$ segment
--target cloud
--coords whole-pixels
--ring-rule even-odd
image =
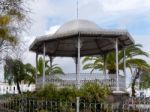
[[[49,30],[45,32],[46,35],[50,34],[54,34],[60,27],[60,25],[56,25],[51,27],[48,29]]]
[[[35,53],[32,52],[28,50],[27,51],[25,54],[25,57],[23,61],[26,63],[32,63],[35,67]],[[56,25],[51,27],[46,31],[45,32],[43,35],[52,34],[54,34],[56,31],[60,26],[61,25]],[[28,47],[27,45],[28,49],[29,47],[32,43],[36,37],[37,36],[32,36],[30,37],[26,37],[26,41],[28,41],[28,45],[27,43]]]
[[[123,12],[127,14],[127,13],[129,14],[133,13],[135,14],[139,14],[144,12],[150,10],[149,4],[150,6],[150,1],[144,0],[140,1],[142,0],[134,0],[130,1],[128,0],[123,0],[119,1],[117,0],[105,0],[105,1],[103,0],[102,2],[104,10],[106,11],[104,12],[118,13]]]
[[[64,69],[63,70],[66,72],[64,73],[75,73],[75,63],[73,58],[61,58],[63,57],[59,58],[61,57],[58,57],[54,58],[54,64],[59,64],[60,67]],[[35,67],[35,53],[31,52],[28,50],[25,55],[24,57],[25,57],[23,61],[25,62],[23,63],[32,63]],[[60,26],[61,25],[55,25],[51,27],[46,31],[45,31],[44,35],[50,34],[54,34]],[[33,39],[31,41],[30,39],[28,46],[34,41],[35,37],[29,37]]]
[[[145,35],[141,36],[137,35],[139,36],[135,36],[136,38],[136,43],[140,44],[144,47],[142,49],[148,53],[149,53],[150,56],[150,37],[148,35],[144,36]],[[147,60],[147,61],[150,65],[150,57],[146,58],[147,57],[140,57],[143,58],[146,60]]]
[[[145,31],[149,32],[150,30],[150,29],[146,29],[143,25],[142,29],[141,26],[143,23],[142,19],[144,18],[144,23],[146,24],[150,24],[150,20],[149,22],[150,16],[149,14],[150,10],[150,1],[148,0],[95,0],[79,0],[79,18],[83,19],[87,19],[93,21],[103,28],[126,28],[130,31],[137,43],[142,43],[144,47],[144,50],[149,51],[150,46],[148,41],[150,41],[148,35],[150,35],[150,33],[147,33],[147,35],[141,36],[140,34],[136,34],[136,33],[141,31],[142,30],[145,34]],[[30,45],[37,36],[54,33],[61,25],[70,20],[75,19],[76,19],[76,0],[45,0],[35,0],[30,4],[31,12],[30,16],[32,23],[31,22],[31,27],[29,30],[29,34],[26,34],[25,36],[29,44],[27,45]],[[35,64],[35,54],[31,52],[28,51],[26,54],[25,62],[29,62]],[[59,63],[60,61],[64,63],[60,65],[65,67],[65,69],[69,67],[70,63],[72,63],[72,59],[68,59],[62,58],[64,59],[56,59],[55,61]],[[136,26],[139,31],[135,32],[134,30]],[[71,64],[71,68],[75,66]],[[69,63],[67,61],[70,60]]]
[[[97,23],[100,27],[112,28],[125,28],[129,29],[129,27],[134,26],[138,21],[144,17],[145,18],[146,18],[145,22],[149,22],[150,14],[149,16],[150,8],[150,1],[146,0],[131,0],[133,1],[125,0],[119,0],[121,1],[115,0],[79,0],[79,18],[82,19],[88,19]],[[32,13],[30,15],[32,19],[32,26],[30,31],[31,35],[37,36],[42,35],[47,31],[49,27],[59,24],[61,25],[67,21],[74,19],[76,19],[76,0],[63,0],[59,1],[55,0],[36,0],[30,5]]]
[[[137,22],[136,24],[141,24],[143,23],[138,23],[138,19],[143,17],[146,18],[147,22],[148,22],[150,17],[149,13],[150,9],[150,1],[146,0],[131,0],[133,1],[125,0],[119,0],[121,1],[115,0],[79,0],[79,18],[86,19],[88,19],[97,23],[100,27],[115,28],[125,28],[129,29],[132,34],[134,34],[133,37],[136,41],[136,42],[141,43],[141,41],[144,46],[144,50],[150,48],[148,43],[144,41],[141,40],[142,37],[137,35],[132,27],[128,27],[134,25],[135,27],[135,22]],[[32,14],[31,12],[30,16],[32,20],[32,23],[30,31],[30,35],[28,36],[29,44],[34,40],[36,36],[40,36],[46,34],[51,34],[55,32],[62,24],[69,20],[76,19],[76,0],[63,0],[59,1],[55,0],[35,0],[35,1],[31,3],[31,8]],[[30,58],[34,56],[33,55],[29,55],[26,57]],[[149,37],[148,36],[144,36],[146,41]],[[33,59],[28,60],[32,60],[28,62],[33,62]],[[141,30],[145,30],[143,27],[142,29],[138,29]]]

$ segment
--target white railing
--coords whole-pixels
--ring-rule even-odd
[[[117,84],[116,74],[112,74],[106,75],[98,73],[91,73],[93,74],[85,73],[81,73],[80,76],[80,83],[81,85],[87,82],[96,82],[102,85],[106,85],[110,87],[112,90],[116,90]],[[62,74],[64,75],[60,74],[50,75],[45,77],[45,84],[54,84],[58,86],[59,87],[63,87],[69,85],[76,85],[77,81],[76,80],[76,75],[75,73],[71,73],[69,74]],[[126,87],[125,84],[125,77],[120,75],[119,76],[119,90],[124,91]],[[42,81],[43,81],[42,77],[39,77],[37,80],[36,86],[37,88],[41,88],[42,86]]]

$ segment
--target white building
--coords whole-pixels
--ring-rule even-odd
[[[7,94],[7,93],[10,94],[18,94],[17,86],[15,84],[9,85],[8,83],[0,82],[0,95]],[[33,84],[32,83],[29,87],[28,84],[22,84],[21,83],[20,88],[22,92],[33,91],[35,90],[35,85]]]

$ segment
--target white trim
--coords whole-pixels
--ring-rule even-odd
[[[118,94],[128,93],[129,92],[121,91],[114,91],[111,93]]]

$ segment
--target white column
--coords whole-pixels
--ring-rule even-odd
[[[77,97],[77,100],[76,104],[77,102],[76,108],[77,108],[76,112],[80,112],[80,97]]]
[[[75,69],[76,79],[76,83],[77,81],[77,64],[78,62],[77,57],[72,58],[74,59],[75,65]]]
[[[116,52],[116,74],[117,82],[117,86],[116,90],[119,91],[119,68],[118,63],[119,65],[118,60],[118,38],[116,38],[115,46]]]
[[[45,51],[46,51],[45,47],[45,43],[44,42],[43,49],[43,88],[45,84]]]
[[[35,81],[36,86],[37,85],[37,81],[38,69],[38,54],[36,52],[36,68]]]
[[[104,65],[103,73],[105,76],[105,80],[107,76],[105,75],[107,75],[106,70],[107,70],[106,59],[106,55],[105,53],[103,57],[104,59],[104,63],[103,67]]]
[[[124,48],[123,50],[124,54],[123,59],[123,63],[124,67],[123,65],[124,69],[123,67],[125,79],[125,88],[126,86],[126,49]]]
[[[78,57],[77,61],[78,59],[77,70],[77,88],[80,89],[80,52],[81,44],[80,40],[80,36],[79,34],[78,41]],[[80,108],[79,103],[80,99],[81,98],[77,97],[77,105],[76,109],[77,107],[77,112],[79,112],[79,106]]]
[[[80,46],[81,48],[80,41],[80,37],[78,37],[78,57],[77,62],[78,60],[77,65],[77,86],[79,90],[80,87]]]

